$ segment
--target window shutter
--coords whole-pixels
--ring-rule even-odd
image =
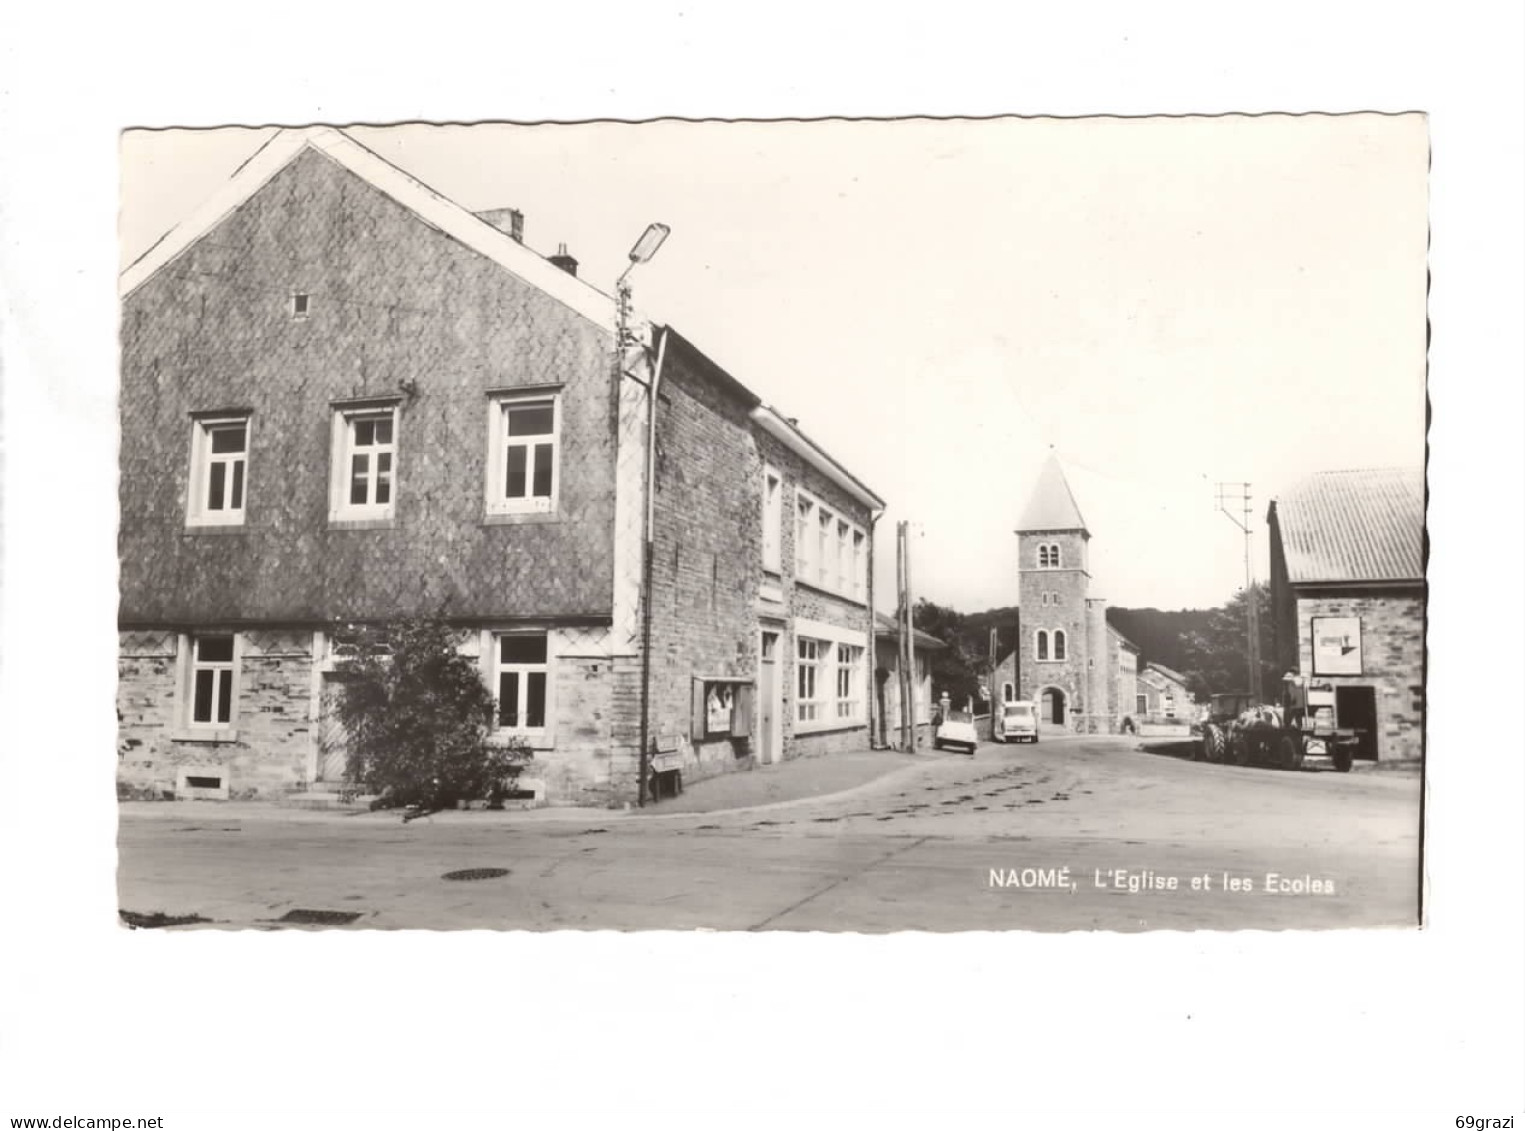
[[[753,708],[754,688],[753,684],[739,684],[734,689],[731,720],[731,733],[733,737],[754,737],[754,715]]]
[[[692,680],[691,701],[691,722],[690,737],[693,742],[700,742],[705,738],[707,722],[707,714],[705,698],[705,683],[701,680],[696,678]]]

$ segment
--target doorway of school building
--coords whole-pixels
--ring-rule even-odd
[[[1342,728],[1354,728],[1361,732],[1361,738],[1355,754],[1356,758],[1375,761],[1378,757],[1378,723],[1375,688],[1370,686],[1340,686],[1335,689],[1336,724]]]
[[[765,764],[776,764],[782,760],[782,680],[778,653],[780,633],[764,629],[760,634],[758,697],[759,761]]]
[[[338,707],[344,691],[345,679],[336,673],[323,673],[321,681],[317,735],[317,753],[314,781],[336,783],[345,780],[348,752],[348,733],[339,715]]]
[[[1040,707],[1040,720],[1043,725],[1064,726],[1066,719],[1066,699],[1062,690],[1055,688],[1046,688],[1041,692]]]

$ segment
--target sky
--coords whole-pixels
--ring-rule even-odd
[[[1123,607],[1200,608],[1224,603],[1245,581],[1243,534],[1217,507],[1218,483],[1250,484],[1253,574],[1266,578],[1265,504],[1307,473],[1334,468],[1420,464],[1424,457],[1428,134],[1424,115],[1304,116],[769,122],[353,127],[360,142],[470,210],[512,206],[524,211],[526,244],[546,255],[565,242],[585,279],[609,291],[630,246],[651,220],[671,225],[669,242],[632,276],[638,308],[676,328],[820,443],[889,502],[877,543],[881,592],[893,592],[894,523],[911,523],[915,594],[967,612],[1016,603],[1016,522],[1043,460],[1057,451],[1092,536],[1093,593]],[[269,130],[129,131],[122,136],[121,254],[124,265],[190,212],[271,134]]]

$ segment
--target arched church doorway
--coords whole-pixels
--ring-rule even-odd
[[[1045,688],[1042,692],[1040,703],[1040,720],[1044,725],[1064,726],[1066,721],[1066,698],[1064,692],[1057,688]]]

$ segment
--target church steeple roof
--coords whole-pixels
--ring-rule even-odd
[[[1056,453],[1051,452],[1041,472],[1017,528],[1017,533],[1077,530],[1090,537]]]

